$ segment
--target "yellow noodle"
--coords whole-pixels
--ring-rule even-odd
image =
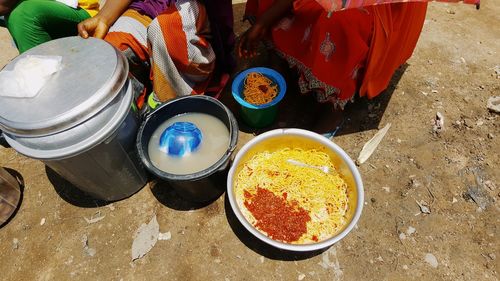
[[[260,73],[256,72],[250,72],[245,79],[243,91],[243,97],[246,102],[256,105],[260,105],[265,104],[270,102],[277,96],[278,92],[278,86],[273,83],[273,81]]]
[[[295,244],[314,243],[313,235],[320,241],[330,238],[342,229],[346,223],[345,217],[348,205],[347,185],[334,166],[328,155],[322,151],[285,148],[274,152],[262,152],[255,155],[246,163],[237,175],[234,189],[239,207],[247,219],[255,226],[256,220],[244,205],[244,190],[255,195],[257,186],[268,190],[281,197],[286,191],[288,203],[296,199],[299,206],[309,212],[311,219],[307,224],[307,231]],[[328,166],[330,172],[326,173],[316,167]],[[310,166],[297,165],[297,161]]]

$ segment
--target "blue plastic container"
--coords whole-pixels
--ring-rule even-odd
[[[286,92],[286,83],[282,75],[273,69],[262,67],[254,67],[246,70],[238,74],[233,81],[232,86],[232,94],[235,99],[241,106],[240,113],[241,113],[241,117],[246,124],[252,127],[257,128],[267,127],[275,121],[278,111],[277,105],[283,98]],[[278,85],[278,94],[270,103],[259,105],[254,105],[245,101],[243,97],[243,88],[246,76],[252,72],[257,72],[264,75]]]

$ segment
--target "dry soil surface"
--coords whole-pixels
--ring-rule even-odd
[[[360,100],[346,108],[347,120],[339,134],[333,140],[355,159],[366,141],[389,122],[393,125],[371,158],[359,167],[364,181],[366,194],[363,213],[357,226],[347,237],[325,251],[300,255],[276,251],[253,239],[236,221],[224,196],[206,206],[193,206],[181,200],[165,185],[153,181],[130,198],[112,203],[103,203],[84,196],[45,167],[42,162],[24,157],[12,149],[0,147],[0,165],[18,172],[25,182],[22,203],[14,218],[0,229],[0,279],[5,280],[367,280],[499,280],[499,274],[500,126],[498,114],[489,112],[486,106],[489,96],[500,96],[500,3],[496,0],[485,1],[477,12],[472,6],[440,3],[431,4],[420,40],[413,56],[405,67],[398,72],[388,91],[374,101]],[[295,96],[293,80],[289,80],[290,92],[280,110],[280,119],[276,126],[315,127],[306,120],[315,114],[311,98]],[[158,219],[160,232],[170,234],[169,239],[158,241],[152,250],[140,259],[131,262],[131,246],[137,229],[154,216]],[[6,29],[0,30],[0,67],[16,55]],[[239,147],[257,133],[242,127]],[[436,133],[433,129],[438,111],[444,118],[444,129]],[[234,5],[237,19],[242,15],[243,5]],[[246,26],[237,22],[237,31],[240,35]],[[259,62],[241,62],[240,69]],[[225,100],[231,104],[227,91]]]

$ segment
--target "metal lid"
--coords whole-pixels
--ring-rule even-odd
[[[4,133],[6,141],[18,152],[32,158],[43,160],[58,160],[75,156],[89,150],[103,142],[106,143],[108,138],[113,138],[114,136],[122,126],[127,126],[127,117],[132,116],[131,118],[136,118],[135,113],[129,114],[132,109],[131,105],[133,98],[133,94],[132,87],[129,82],[111,102],[104,109],[81,124],[55,134],[37,137],[17,136],[8,133]],[[136,122],[129,119],[129,123]],[[135,135],[129,138],[133,139]]]
[[[14,135],[25,136],[42,136],[56,133],[75,126],[89,119],[105,107],[120,92],[128,77],[128,64],[124,56],[115,48],[105,41],[93,38],[85,39],[78,37],[69,37],[51,41],[38,46],[17,57],[2,70],[12,70],[17,61],[27,55],[53,55],[62,57],[62,67],[46,84],[34,98],[22,98],[0,97],[0,128]]]

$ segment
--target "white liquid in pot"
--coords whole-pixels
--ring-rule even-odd
[[[216,117],[202,113],[186,113],[168,119],[157,128],[152,135],[148,145],[148,153],[151,161],[155,167],[165,172],[173,174],[182,175],[194,173],[201,171],[208,168],[222,158],[228,149],[230,141],[229,136],[229,131],[225,124]],[[181,157],[173,157],[160,150],[160,138],[164,130],[175,122],[190,122],[197,126],[202,134],[202,140],[198,149],[188,155]]]

